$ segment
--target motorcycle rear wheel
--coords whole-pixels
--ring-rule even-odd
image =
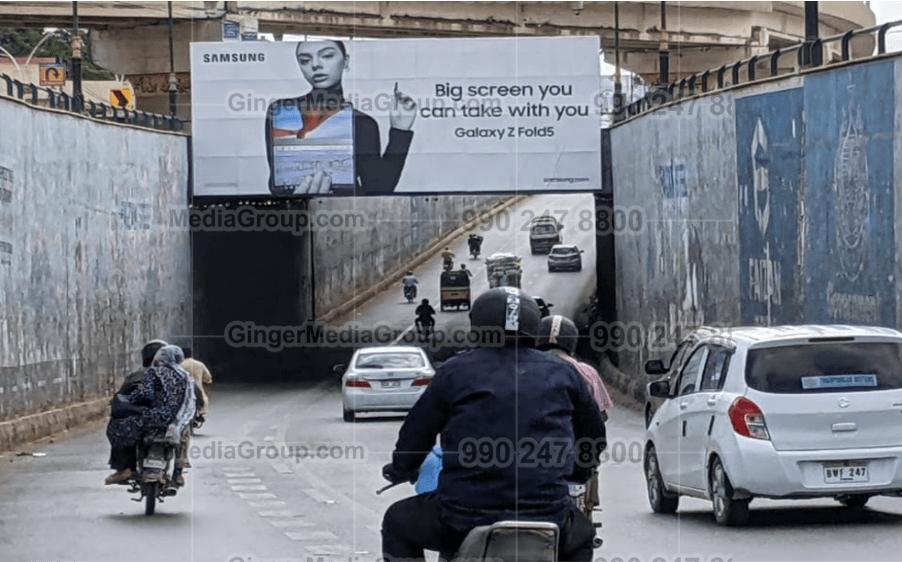
[[[155,512],[155,507],[158,493],[159,483],[157,482],[153,482],[144,484],[145,504],[145,516],[152,516]]]

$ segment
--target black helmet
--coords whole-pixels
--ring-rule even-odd
[[[515,342],[519,345],[533,346],[538,332],[540,317],[539,307],[533,298],[513,287],[499,287],[488,290],[475,299],[470,312],[471,330],[476,334],[475,339],[485,344],[490,331],[503,330],[507,342]]]
[[[572,355],[577,347],[579,335],[578,330],[573,321],[566,317],[561,315],[554,315],[543,318],[540,322],[536,346],[539,348],[545,350],[553,348],[558,348]]]
[[[143,367],[150,367],[157,352],[168,343],[162,340],[156,339],[157,340],[152,340],[146,343],[141,352]]]

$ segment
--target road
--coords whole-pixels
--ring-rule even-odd
[[[374,491],[383,485],[379,468],[388,461],[402,418],[366,415],[356,423],[342,423],[337,379],[289,384],[212,385],[212,417],[194,440],[187,487],[178,496],[158,505],[157,514],[148,518],[123,487],[103,487],[108,449],[103,425],[92,425],[26,449],[46,456],[0,454],[0,561],[70,560],[114,562],[129,561],[254,562],[299,560],[373,561],[380,551],[379,525],[386,506],[412,492],[409,487],[397,487],[378,497]],[[805,502],[755,501],[750,526],[734,530],[715,526],[708,502],[684,499],[679,516],[653,516],[647,505],[641,463],[644,429],[641,415],[619,405],[611,416],[609,456],[602,469],[602,512],[596,513],[605,543],[595,554],[599,562],[669,562],[898,560],[902,545],[902,499],[877,498],[862,512],[849,511],[828,500]],[[509,224],[493,219],[485,236],[484,252],[511,251],[524,256],[525,289],[556,304],[555,309],[571,315],[592,285],[594,272],[589,266],[580,273],[545,274],[544,256],[529,256],[527,234],[519,229],[533,213],[565,211],[565,240],[585,248],[585,264],[595,263],[591,228],[579,228],[579,211],[592,206],[590,197],[534,197],[508,211]],[[356,310],[356,320],[364,325],[384,321],[403,329],[411,320],[413,307],[402,303],[399,287],[376,297]],[[416,272],[423,282],[421,296],[437,299],[440,262],[438,256]],[[465,326],[466,312],[439,313],[440,327]],[[483,261],[465,261],[475,271],[474,294],[486,286]],[[459,239],[453,247],[459,256],[465,255],[465,242]]]
[[[250,562],[301,560],[374,561],[380,549],[379,524],[386,506],[412,492],[401,486],[376,497],[374,491],[381,486],[380,467],[387,460],[401,421],[398,417],[373,417],[351,424],[340,421],[339,392],[334,380],[290,386],[213,386],[211,418],[195,439],[187,487],[176,497],[158,506],[156,516],[144,517],[142,504],[134,503],[123,487],[103,487],[107,446],[102,425],[95,425],[32,448],[46,457],[0,455],[0,557],[4,562],[44,560]],[[829,501],[795,502],[755,501],[749,527],[734,529],[716,527],[706,502],[685,499],[679,517],[653,515],[648,508],[638,450],[644,433],[641,415],[618,406],[609,425],[611,457],[602,469],[602,512],[595,515],[603,524],[604,546],[596,552],[596,561],[613,562],[771,561],[808,560],[897,560],[902,544],[902,499],[877,498],[863,512],[850,512]],[[337,448],[322,459],[308,458],[319,444]]]
[[[470,259],[465,235],[448,245],[456,255],[455,270],[462,262],[472,271],[471,294],[473,299],[488,288],[484,258],[494,253],[505,252],[521,256],[523,273],[522,288],[531,295],[541,297],[554,305],[552,312],[572,316],[584,305],[595,286],[595,252],[594,201],[590,194],[560,196],[546,195],[530,197],[479,224],[472,231],[484,236],[481,258],[477,260]],[[551,215],[564,223],[563,238],[565,243],[577,245],[584,250],[582,272],[547,272],[547,256],[530,254],[528,223],[534,217],[543,214]],[[405,303],[400,282],[395,289],[384,292],[366,302],[349,315],[336,320],[336,324],[354,324],[361,327],[384,325],[402,331],[413,324],[415,305]],[[436,326],[438,332],[465,331],[468,325],[467,311],[450,309],[446,312],[439,311],[439,281],[443,260],[437,255],[421,267],[414,269],[419,285],[417,302],[427,297],[437,311]]]

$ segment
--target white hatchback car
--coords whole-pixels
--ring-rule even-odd
[[[649,501],[654,512],[675,513],[681,494],[712,500],[715,518],[719,524],[738,525],[748,520],[750,500],[755,497],[790,499],[832,497],[850,507],[863,507],[872,495],[902,495],[902,332],[884,328],[843,326],[744,327],[720,332],[705,331],[695,342],[674,381],[659,381],[648,384],[650,395],[666,399],[653,416],[648,430],[644,464]]]
[[[435,372],[423,350],[417,347],[387,346],[363,348],[355,352],[347,368],[342,365],[337,365],[334,370],[342,372],[342,396],[343,418],[346,422],[354,421],[357,412],[392,411],[408,411],[431,382]]]

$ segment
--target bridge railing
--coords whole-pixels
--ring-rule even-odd
[[[101,102],[77,100],[67,93],[25,82],[13,78],[6,74],[0,73],[0,91],[5,91],[6,96],[24,101],[31,105],[45,107],[73,112],[112,122],[129,124],[170,131],[180,131],[184,129],[184,121],[176,117],[117,107]]]
[[[851,45],[853,39],[869,35],[876,36],[876,54],[881,55],[887,53],[886,40],[887,34],[891,29],[902,26],[902,19],[818,39],[810,43],[803,42],[765,53],[756,55],[695,74],[673,82],[663,88],[656,88],[645,96],[627,105],[624,111],[626,118],[638,115],[658,106],[702,93],[712,92],[728,87],[753,82],[760,79],[799,73],[804,68],[824,65],[823,60],[824,46],[839,42],[840,46],[838,59],[827,61],[826,65],[843,63],[853,59]],[[781,66],[781,61],[785,61],[787,57],[794,57],[791,67]]]

